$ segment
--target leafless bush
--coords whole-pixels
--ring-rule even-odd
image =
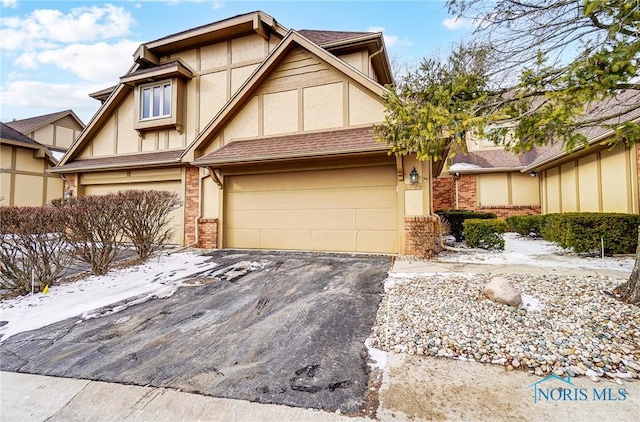
[[[118,192],[116,201],[122,206],[122,229],[135,248],[140,260],[144,260],[167,244],[171,240],[173,232],[170,226],[171,222],[170,212],[182,205],[179,196],[175,193],[164,191],[152,191],[131,190]]]
[[[78,258],[90,265],[92,273],[98,275],[105,274],[121,252],[120,246],[124,236],[122,227],[123,211],[116,194],[109,194],[101,196],[89,196],[67,201],[62,200],[54,201],[53,205],[62,206],[69,211],[67,218],[68,223],[67,238],[73,247]]]
[[[31,289],[32,279],[37,292],[57,279],[71,262],[73,258],[69,250],[65,234],[67,210],[63,207],[0,207],[0,286],[18,294],[27,294]]]

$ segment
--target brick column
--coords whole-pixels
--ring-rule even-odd
[[[475,210],[477,205],[477,192],[476,175],[462,174],[457,182],[458,184],[458,208],[466,210]]]
[[[184,203],[184,245],[189,245],[195,242],[195,219],[199,214],[199,167],[188,167],[186,170],[186,187]]]
[[[215,249],[219,246],[217,245],[218,223],[218,219],[211,219],[203,218],[199,220],[198,231],[199,229],[199,241],[196,247],[200,248],[211,249]]]
[[[64,199],[64,194],[68,191],[72,192],[73,197],[78,197],[78,188],[77,190],[78,182],[78,174],[65,174],[63,196]]]
[[[430,258],[436,253],[437,235],[437,228],[438,216],[405,216],[405,246],[404,255],[415,255]]]

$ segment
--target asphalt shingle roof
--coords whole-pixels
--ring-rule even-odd
[[[304,134],[298,134],[269,138],[265,138],[242,141],[234,141],[215,151],[194,161],[194,164],[214,164],[237,163],[248,161],[265,161],[289,158],[301,158],[322,155],[331,155],[358,152],[382,151],[388,149],[385,145],[378,142],[373,136],[370,128],[357,128],[327,132]]]
[[[44,147],[36,141],[29,137],[25,135],[19,131],[4,123],[0,123],[0,138],[25,143],[33,145],[35,147],[39,148]]]
[[[34,129],[39,127],[47,122],[61,118],[68,114],[72,110],[67,110],[59,112],[52,113],[25,119],[15,120],[5,124],[20,132],[25,133],[29,133]]]
[[[371,32],[363,32],[341,31],[313,30],[302,29],[297,31],[298,33],[314,43],[320,46],[324,44],[330,43],[372,34]]]

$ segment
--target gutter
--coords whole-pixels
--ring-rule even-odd
[[[469,169],[453,170],[449,169],[448,172],[449,175],[462,174],[480,174],[502,172],[515,172],[519,171],[522,172],[526,172],[524,166],[518,167],[505,167],[485,168]]]

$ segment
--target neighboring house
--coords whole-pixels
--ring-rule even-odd
[[[603,212],[640,213],[640,144],[612,149],[601,143],[614,135],[612,130],[599,126],[581,131],[588,139],[589,148],[580,147],[569,153],[563,150],[560,145],[556,145],[545,155],[537,159],[521,171],[536,174],[540,180],[542,213],[577,212]],[[590,110],[590,116],[596,117],[600,114],[612,115],[619,114],[616,118],[605,121],[604,124],[623,124],[630,121],[640,121],[640,108],[625,113],[626,107],[640,105],[640,92],[629,91],[599,105]]]
[[[72,110],[67,110],[63,111],[9,122],[5,124],[22,133],[45,146],[58,158],[68,149],[84,128],[84,124]]]
[[[41,206],[52,200],[63,196],[63,181],[60,175],[50,174],[46,172],[58,162],[46,147],[25,135],[3,123],[0,123],[0,205],[7,206]]]
[[[440,175],[434,182],[434,210],[453,208],[493,212],[503,219],[513,215],[544,214],[562,212],[606,212],[639,213],[640,146],[611,149],[601,143],[614,134],[611,130],[601,126],[581,130],[588,140],[589,148],[579,147],[570,153],[565,151],[560,143],[545,147],[538,147],[525,154],[517,155],[507,152],[487,141],[471,139],[467,142],[469,152],[465,154],[459,153],[452,161],[447,172]],[[587,112],[590,118],[596,117],[605,110],[608,115],[620,113],[618,117],[602,124],[619,124],[640,119],[640,108],[624,114],[624,108],[640,102],[640,94],[625,93],[618,97],[597,105]]]
[[[431,162],[418,162],[413,156],[395,157],[371,135],[372,124],[384,121],[383,86],[393,82],[382,33],[288,30],[263,12],[253,12],[175,34],[141,45],[134,56],[135,64],[116,86],[91,95],[104,103],[53,172],[66,175],[66,189],[77,195],[101,194],[126,189],[163,189],[178,193],[185,205],[173,214],[177,232],[174,242],[208,248],[254,248],[391,253],[406,252],[405,225],[417,218],[431,213]],[[414,183],[410,183],[410,174],[414,169]]]

